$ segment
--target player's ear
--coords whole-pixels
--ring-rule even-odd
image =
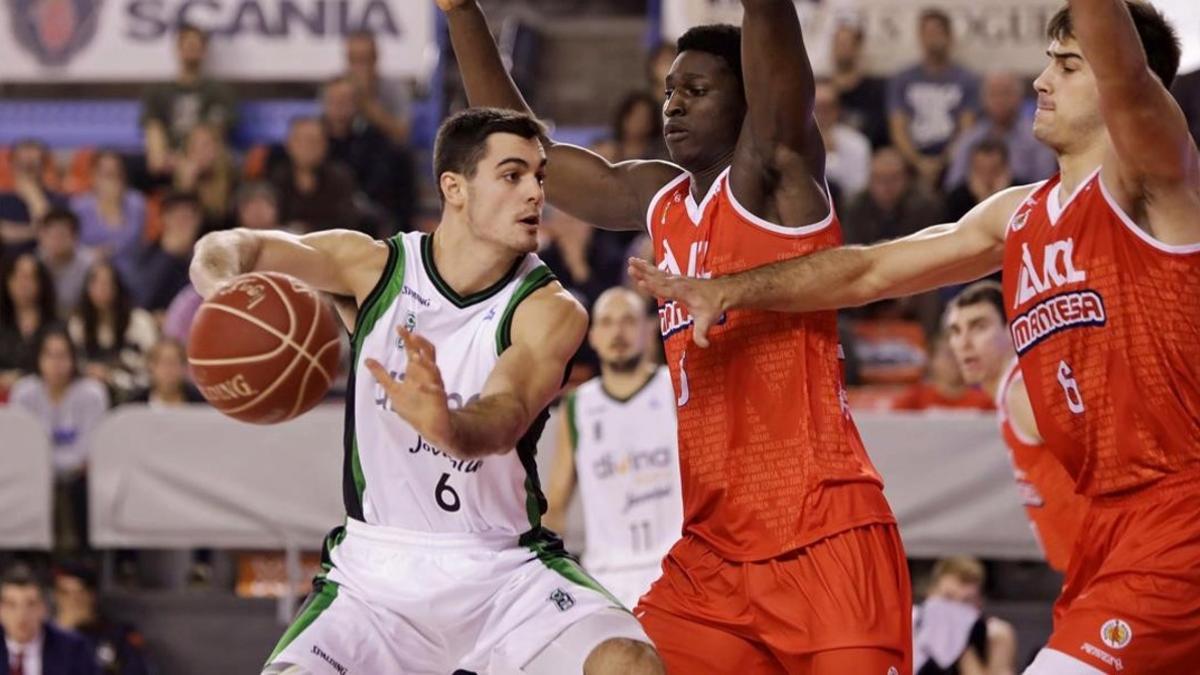
[[[465,204],[466,198],[466,188],[467,178],[462,174],[448,171],[442,173],[439,179],[439,184],[446,203],[457,207],[461,207]]]

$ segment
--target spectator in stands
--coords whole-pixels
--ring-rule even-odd
[[[184,148],[174,166],[174,187],[176,191],[195,193],[203,208],[206,226],[216,229],[222,229],[228,226],[235,184],[236,170],[223,136],[215,126],[206,123],[196,124],[189,133]]]
[[[417,197],[417,187],[412,155],[406,146],[394,144],[386,131],[371,121],[356,96],[354,84],[348,75],[334,79],[325,84],[322,91],[322,122],[328,141],[328,157],[350,169],[358,188],[369,200],[377,219],[388,226],[377,234],[384,235],[409,228]]]
[[[48,148],[40,141],[29,139],[17,142],[12,149],[10,159],[13,182],[13,192],[0,192],[0,248],[12,251],[33,250],[36,236],[33,224],[39,221],[52,207],[65,207],[67,203],[65,197],[51,190],[45,183],[46,171],[52,159]]]
[[[37,369],[36,344],[41,333],[56,322],[56,300],[52,275],[33,253],[22,253],[4,259],[0,265],[0,275],[4,284],[0,289],[0,394],[7,392],[20,377]]]
[[[814,104],[814,113],[826,147],[826,176],[832,185],[837,187],[843,200],[849,200],[858,196],[866,187],[869,181],[872,152],[870,142],[862,133],[842,122],[837,91],[830,79],[819,79],[816,84]]]
[[[355,228],[359,222],[359,216],[353,200],[355,189],[353,177],[345,167],[328,159],[328,142],[320,120],[313,117],[303,117],[292,120],[286,143],[286,160],[272,171],[271,181],[280,197],[281,220],[287,227],[303,233],[339,227]]]
[[[189,282],[188,271],[194,245],[199,235],[203,221],[203,209],[195,194],[174,191],[164,198],[161,205],[162,234],[159,241],[149,246],[141,255],[136,285],[129,285],[135,291],[138,305],[153,312],[164,310],[170,302]]]
[[[189,135],[194,127],[203,123],[211,125],[225,138],[236,123],[237,105],[233,90],[227,85],[204,76],[202,71],[208,48],[209,36],[205,31],[193,25],[183,24],[178,29],[176,47],[178,70],[174,81],[147,87],[142,99],[141,125],[144,133],[147,169],[154,175],[164,176],[170,174]]]
[[[370,123],[380,129],[396,144],[403,145],[408,144],[410,129],[409,118],[410,94],[408,84],[401,80],[383,78],[378,71],[378,50],[374,35],[370,31],[362,30],[348,34],[345,44],[347,69],[347,76],[354,89],[358,108]]]
[[[919,21],[919,36],[923,58],[919,63],[894,75],[889,83],[887,104],[892,143],[917,171],[923,185],[931,189],[939,185],[956,140],[974,123],[978,104],[978,79],[976,75],[952,60],[953,35],[949,16],[943,10],[930,8],[922,11]]]
[[[628,92],[618,106],[612,122],[611,137],[597,144],[595,150],[611,162],[617,162],[639,159],[667,159],[666,147],[662,135],[662,102],[650,94],[640,90]]]
[[[109,404],[107,392],[100,382],[80,376],[75,351],[67,332],[59,326],[43,331],[37,350],[37,373],[21,379],[13,386],[10,397],[11,403],[26,410],[41,422],[53,445],[52,458],[55,475],[55,514],[56,548],[77,553],[87,547],[87,498],[85,469],[90,451],[90,434],[104,416]]]
[[[646,63],[647,90],[653,95],[657,97],[661,96],[665,86],[666,77],[678,54],[676,46],[673,42],[666,41],[660,43],[649,52]]]
[[[79,563],[59,565],[53,573],[54,585],[55,623],[61,628],[74,631],[87,640],[94,660],[102,675],[149,675],[144,649],[144,639],[136,629],[129,625],[113,621],[103,615],[98,605],[97,592],[97,574],[90,566]]]
[[[82,293],[88,269],[95,262],[94,252],[79,245],[79,220],[71,210],[56,208],[50,210],[37,224],[37,256],[50,273],[54,284],[58,317],[64,319],[73,313]]]
[[[1009,164],[1018,184],[1034,182],[1050,177],[1059,169],[1053,152],[1034,137],[1031,120],[1022,114],[1023,97],[1021,81],[1013,74],[1006,72],[991,72],[984,77],[982,87],[982,107],[983,115],[979,121],[962,135],[954,150],[953,159],[945,176],[944,189],[948,191],[958,186],[965,179],[971,159],[972,148],[981,141],[987,139],[997,140],[1006,145]]]
[[[876,152],[871,161],[870,175],[866,191],[850,202],[841,219],[847,243],[861,244],[904,236],[942,220],[943,210],[938,202],[914,184],[910,169],[899,152],[892,148],[883,148]]]
[[[148,403],[151,407],[170,407],[195,403],[203,403],[204,399],[198,391],[187,379],[186,350],[183,343],[173,338],[163,336],[151,349],[148,356],[149,372],[149,386],[133,399],[134,402]]]
[[[863,56],[864,30],[858,21],[842,20],[836,27],[831,43],[833,69],[831,80],[838,92],[843,121],[866,136],[875,149],[889,145],[889,137],[887,111],[887,84],[884,79],[866,74]]]
[[[69,330],[73,341],[81,351],[84,373],[107,386],[110,397],[116,405],[125,402],[147,386],[146,355],[158,339],[158,329],[154,319],[147,310],[134,306],[128,292],[111,264],[103,260],[93,265],[87,272],[86,286],[76,314],[69,322]]]
[[[136,267],[138,255],[141,251],[146,218],[146,200],[142,194],[129,186],[124,159],[116,151],[102,150],[94,156],[92,168],[92,188],[90,192],[79,194],[72,199],[71,208],[79,218],[80,243],[112,261],[127,279]]]
[[[926,600],[914,608],[914,672],[918,675],[1011,675],[1015,674],[1017,643],[1015,629],[1008,622],[983,612],[985,571],[983,565],[975,559],[964,557],[952,557],[937,561]]]
[[[969,169],[964,181],[956,186],[946,197],[946,221],[957,221],[978,204],[992,195],[1015,184],[1010,164],[1009,146],[1001,139],[985,138],[976,142],[970,154]]]
[[[236,197],[236,226],[250,229],[267,230],[280,228],[278,197],[273,187],[268,183],[259,181],[245,184],[239,188]]]
[[[966,385],[949,345],[947,336],[941,332],[934,341],[932,353],[928,366],[925,380],[912,386],[897,398],[893,404],[893,409],[912,411],[936,409],[959,409],[994,410],[994,404],[990,397],[979,389]]]
[[[86,641],[82,636],[55,626],[47,621],[48,609],[41,584],[28,567],[18,564],[7,569],[0,578],[0,632],[4,638],[0,642],[0,672],[10,675],[99,675]]]

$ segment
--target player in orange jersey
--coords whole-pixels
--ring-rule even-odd
[[[800,316],[756,311],[732,312],[715,332],[712,350],[691,348],[691,320],[678,304],[660,306],[660,322],[678,406],[679,445],[684,511],[683,537],[663,561],[664,572],[635,610],[672,673],[898,674],[910,672],[910,590],[905,559],[893,516],[845,404],[835,313],[828,311]],[[613,164],[583,149],[546,140],[549,163],[545,189],[551,202],[581,219],[604,228],[648,231],[663,269],[697,276],[722,275],[840,245],[841,234],[824,179],[825,148],[813,116],[814,80],[792,0],[743,0],[743,26],[700,26],[684,34],[666,83],[664,138],[674,162],[633,161]],[[441,0],[470,102],[524,110],[528,108],[503,68],[485,19],[474,0]]]
[[[946,313],[945,323],[951,349],[967,384],[980,385],[995,401],[1003,438],[1009,450],[1020,495],[1032,528],[1050,567],[1060,572],[1065,572],[1087,509],[1087,498],[1075,493],[1074,483],[1059,460],[1045,445],[1038,429],[1005,320],[1003,291],[1001,285],[992,281],[983,281],[970,285],[952,299]]]
[[[1057,605],[1053,635],[1027,672],[1036,675],[1194,674],[1200,659],[1200,395],[1200,201],[1200,158],[1182,113],[1168,90],[1179,64],[1179,44],[1168,22],[1149,4],[1127,0],[1072,0],[1049,24],[1050,63],[1034,83],[1039,96],[1034,134],[1057,153],[1061,173],[1045,182],[1007,189],[980,204],[957,223],[934,226],[906,238],[868,246],[839,248],[709,282],[671,276],[631,260],[632,272],[647,290],[682,301],[694,317],[697,340],[731,307],[808,312],[855,305],[976,279],[1003,267],[1005,311],[1038,430],[1090,503]]]

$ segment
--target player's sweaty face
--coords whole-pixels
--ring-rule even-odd
[[[543,184],[545,173],[546,155],[539,140],[523,138],[515,134],[495,133],[488,137],[486,153],[478,162],[474,176],[469,179],[468,188],[469,201],[468,208],[470,226],[476,236],[517,252],[531,252],[537,249],[537,234],[545,199]]]
[[[724,60],[713,54],[688,49],[679,55],[672,66],[665,83],[664,122],[664,138],[672,159],[682,167],[694,172],[710,168],[732,152],[740,134],[747,107],[739,81]]]

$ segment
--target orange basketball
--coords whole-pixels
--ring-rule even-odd
[[[234,278],[200,307],[192,324],[188,345],[188,359],[194,381],[203,395],[217,410],[242,421],[259,424],[271,424],[288,420],[311,409],[326,395],[337,373],[340,356],[339,326],[332,312],[313,288],[290,276],[269,272],[252,272]]]

